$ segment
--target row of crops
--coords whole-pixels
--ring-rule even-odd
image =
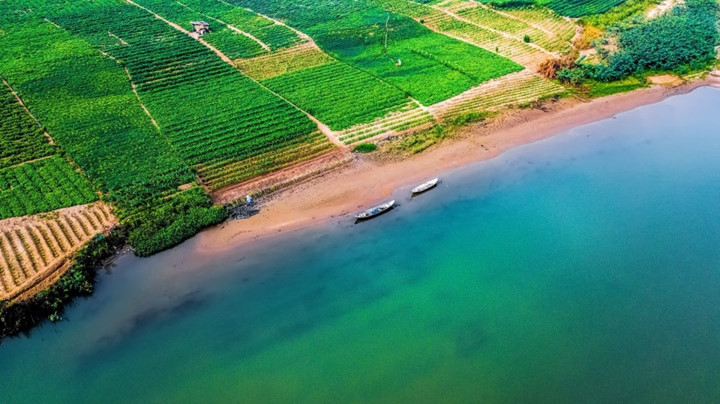
[[[82,177],[61,157],[51,157],[0,170],[0,219],[46,212],[60,208],[83,204],[97,200],[97,196],[86,179]]]
[[[497,110],[503,107],[522,104],[565,93],[567,90],[562,86],[537,76],[528,71],[524,71],[515,74],[506,76],[497,80],[478,87],[459,96],[435,105],[430,108],[432,112],[438,116],[449,119],[466,113]]]
[[[382,81],[371,78],[367,74],[344,63],[334,61],[322,65],[297,71],[266,80],[262,83],[298,105],[302,105],[304,109],[334,130],[341,130],[360,122],[368,122],[407,103],[407,96],[396,88]]]
[[[56,150],[45,136],[43,131],[22,106],[7,86],[0,84],[0,169],[54,154]]]
[[[51,218],[46,219],[35,217],[29,218],[5,220],[0,227],[0,300],[9,299],[25,291],[52,274],[54,270],[63,265],[74,252],[95,235],[106,231],[115,224],[115,220],[107,206],[103,204],[97,204],[61,210]]]
[[[213,177],[214,183],[226,183],[234,179],[260,175],[287,166],[287,145],[295,147],[291,159],[309,159],[333,147],[328,139],[317,135],[317,125],[302,112],[226,63],[202,44],[153,16],[151,12],[119,0],[104,0],[93,2],[54,0],[13,0],[0,3],[0,19],[11,28],[4,32],[1,74],[7,79],[70,158],[74,160],[116,205],[122,221],[131,225],[130,240],[139,254],[145,255],[178,243],[204,227],[224,219],[224,210],[213,206],[206,194],[196,186],[194,171],[207,166],[226,175]],[[194,19],[191,1],[178,6]],[[297,43],[269,34],[265,37],[290,45]],[[265,24],[269,33],[282,24]],[[237,164],[247,160],[256,164]]]
[[[371,140],[377,137],[382,137],[403,132],[410,129],[416,129],[428,124],[435,122],[435,117],[426,110],[418,105],[414,102],[410,102],[397,111],[394,111],[369,123],[355,126],[337,134],[339,140],[345,144],[349,145],[365,141]]]
[[[233,59],[246,58],[262,54],[266,52],[261,43],[258,42],[247,36],[232,30],[226,24],[216,23],[210,33],[204,35],[203,39],[214,46],[221,47],[227,56]],[[137,3],[144,7],[148,7],[158,14],[162,16],[172,15],[177,17],[173,20],[186,29],[191,29],[190,22],[195,21],[208,20],[209,16],[198,12],[183,3],[165,0],[138,0]]]
[[[371,0],[375,3],[389,9],[396,10],[439,32],[468,41],[490,51],[497,53],[525,66],[533,68],[553,54],[566,51],[572,48],[571,40],[575,34],[575,24],[543,7],[498,9],[475,1],[455,0],[448,0],[436,3],[422,4],[412,0]]]
[[[264,44],[273,52],[300,44],[305,40],[292,30],[271,20],[249,10],[237,7],[222,0],[182,0],[181,3],[190,8],[206,16],[211,20],[221,21],[248,33],[259,40]]]
[[[8,86],[0,83],[0,220],[11,217],[47,212],[56,209],[95,201],[97,197],[89,182],[74,169],[66,159],[57,155],[58,151],[50,142],[44,131],[21,104]]]
[[[408,102],[406,94],[390,84],[381,81],[364,72],[332,58],[308,42],[309,48],[304,44],[255,58],[246,58],[234,62],[242,71],[299,107],[334,130],[341,130],[356,124],[370,121]],[[190,20],[185,11],[166,6],[173,1],[159,0],[138,0],[140,4],[174,23],[181,24]],[[215,15],[221,14],[211,2],[195,5],[196,9]],[[222,20],[238,30],[248,29],[243,21],[227,18]],[[227,56],[233,50],[224,44],[213,44]],[[248,13],[245,9],[220,3],[225,6]],[[193,159],[190,164],[199,164],[204,162]],[[180,142],[177,147],[182,148],[188,142]],[[275,26],[289,29],[275,23]],[[245,177],[244,173],[240,173],[239,177]],[[206,39],[210,34],[202,36]]]
[[[131,185],[154,184],[158,187],[171,187],[192,181],[190,173],[157,132],[138,103],[122,67],[93,48],[86,42],[44,20],[36,13],[28,13],[23,20],[10,23],[9,18],[17,19],[20,14],[11,10],[0,13],[0,18],[6,26],[0,56],[0,73],[18,93],[33,113],[48,130],[56,142],[87,174],[99,186],[105,191],[120,189]],[[21,2],[3,2],[3,6],[24,9]],[[106,31],[104,37],[109,38]]]
[[[518,5],[524,6],[536,4],[548,7],[561,15],[575,18],[595,14],[603,13],[627,1],[628,0],[477,0],[483,3],[490,4],[500,7],[515,7]],[[418,2],[423,0],[414,0]]]
[[[394,86],[427,106],[458,94],[487,80],[523,69],[511,61],[480,48],[432,31],[410,18],[387,10],[368,0],[226,0],[230,3],[245,7],[285,22],[311,36],[324,51],[343,62],[372,75]]]
[[[546,5],[561,15],[572,17],[580,17],[593,14],[597,14],[605,12],[623,3],[628,0],[551,0]]]
[[[553,31],[548,32],[540,27],[533,24],[532,20],[526,21],[517,17],[512,14],[506,13],[487,7],[479,5],[472,7],[461,7],[463,8],[450,7],[446,8],[471,21],[487,27],[513,35],[518,40],[525,40],[526,37],[529,43],[536,44],[549,51],[567,51],[571,46],[570,41],[575,33],[574,29],[571,31],[569,36],[558,36]]]
[[[326,136],[318,131],[307,135],[306,138],[300,139],[296,142],[289,142],[282,148],[247,159],[237,159],[219,164],[196,165],[199,176],[204,184],[211,190],[216,190],[229,185],[245,181],[273,170],[281,169],[325,154],[334,147],[327,140]]]
[[[189,165],[209,164],[220,165],[225,161],[235,161],[270,152],[317,130],[316,125],[297,109],[241,74],[199,43],[164,23],[140,8],[114,0],[99,2],[96,9],[82,4],[57,14],[54,21],[94,44],[116,59],[127,69],[141,99],[176,153]],[[110,31],[114,36],[102,35]],[[127,31],[127,26],[137,27]],[[77,21],[88,22],[78,25]]]
[[[307,42],[293,47],[268,54],[249,59],[238,60],[234,62],[236,67],[245,74],[254,79],[260,81],[269,79],[297,71],[322,65],[331,62],[333,59],[328,55],[311,43]]]

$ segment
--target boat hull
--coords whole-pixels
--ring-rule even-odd
[[[438,185],[439,179],[438,180],[437,178],[432,180],[418,186],[412,189],[411,192],[413,196],[423,193],[432,189]]]
[[[395,200],[387,202],[364,211],[356,215],[355,216],[356,221],[362,221],[377,217],[391,210],[395,204]]]

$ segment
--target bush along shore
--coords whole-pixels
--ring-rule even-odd
[[[114,257],[127,243],[127,231],[121,227],[117,227],[107,235],[97,235],[73,256],[71,265],[67,272],[61,276],[56,283],[27,300],[15,302],[0,301],[0,344],[3,338],[17,336],[21,334],[28,334],[30,330],[48,320],[54,322],[61,320],[65,307],[78,297],[86,297],[93,293],[98,269],[102,268],[109,258]]]
[[[713,0],[687,0],[685,4],[677,7],[667,14],[641,24],[627,27],[620,27],[617,37],[617,51],[611,52],[601,48],[598,52],[604,60],[602,64],[571,64],[557,72],[557,78],[564,82],[578,85],[589,79],[604,83],[622,80],[634,75],[642,75],[650,73],[672,71],[681,75],[693,71],[706,69],[715,62],[716,53],[715,49],[720,38],[716,25],[720,6]]]

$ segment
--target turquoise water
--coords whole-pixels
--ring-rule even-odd
[[[62,323],[45,326],[27,338],[11,340],[0,346],[0,402],[15,402],[713,402],[720,401],[720,116],[720,91],[704,88],[505,153],[497,159],[447,174],[438,189],[411,201],[398,189],[399,208],[380,219],[354,226],[347,217],[328,225],[209,257],[194,254],[194,240],[148,260],[124,255],[100,281],[96,295],[73,306]]]

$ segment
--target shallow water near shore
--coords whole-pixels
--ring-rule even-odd
[[[437,189],[411,200],[407,189],[396,190],[399,208],[379,218],[355,226],[349,217],[208,257],[196,254],[196,239],[146,260],[124,255],[100,279],[96,295],[69,308],[64,322],[39,328],[28,338],[9,340],[0,345],[0,402],[644,402],[718,402],[720,396],[720,90],[703,88],[507,152],[500,157],[446,174]]]

